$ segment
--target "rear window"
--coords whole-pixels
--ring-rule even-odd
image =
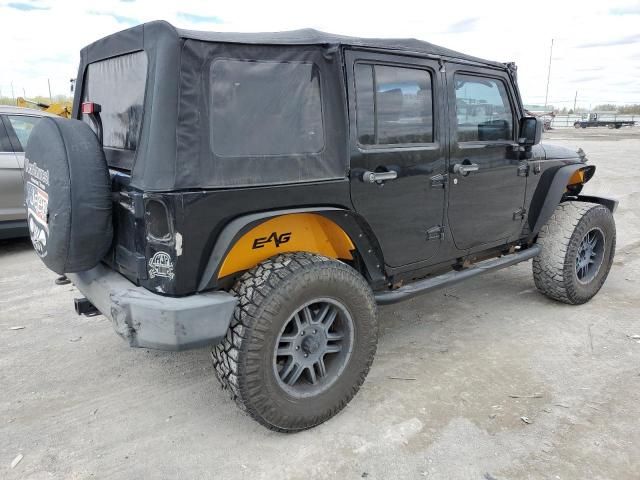
[[[40,117],[21,115],[8,115],[7,117],[11,126],[13,129],[19,141],[20,145],[15,147],[17,148],[21,147],[21,151],[25,150],[30,135],[33,128],[39,121]]]
[[[218,59],[210,66],[210,98],[211,148],[215,155],[222,157],[282,156],[320,153],[324,147],[323,117],[320,90],[319,70],[313,63]]]
[[[93,63],[88,66],[84,81],[83,102],[90,101],[101,105],[101,111],[100,115],[103,126],[103,147],[134,151],[137,147],[140,134],[146,83],[148,62],[146,53],[141,51],[130,54],[120,56]],[[92,125],[88,117],[83,114],[83,120]]]

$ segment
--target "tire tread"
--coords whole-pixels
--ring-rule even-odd
[[[320,255],[304,252],[293,252],[279,255],[269,259],[243,274],[230,291],[239,298],[229,329],[223,341],[212,349],[211,355],[217,378],[223,389],[228,391],[238,407],[267,428],[282,432],[291,432],[307,429],[319,424],[338,413],[350,400],[356,394],[366,377],[374,357],[377,344],[377,330],[367,347],[369,358],[365,370],[360,373],[358,380],[347,394],[342,397],[341,401],[313,419],[297,425],[290,425],[292,418],[280,418],[279,425],[288,424],[285,429],[264,419],[263,408],[269,408],[269,401],[253,380],[258,371],[257,352],[252,350],[252,346],[264,339],[267,332],[258,319],[266,313],[272,316],[278,312],[267,311],[267,300],[275,295],[283,295],[283,284],[295,274],[305,274],[304,270],[308,270],[315,266],[329,265],[335,268],[343,275],[354,277],[362,284],[362,292],[366,295],[371,308],[375,312],[375,300],[369,286],[359,273],[344,263]],[[271,409],[271,414],[277,416],[277,412]]]
[[[568,252],[573,250],[581,241],[582,237],[576,233],[584,219],[591,216],[611,215],[607,208],[597,204],[575,201],[567,201],[558,205],[552,216],[539,233],[537,242],[542,248],[542,252],[534,258],[532,264],[534,280],[537,289],[550,298],[568,304],[582,304],[590,298],[582,298],[577,291],[571,277],[574,271],[573,259],[568,257]],[[602,265],[606,272],[599,281],[601,285],[606,278],[610,265],[610,261],[608,265]],[[615,229],[613,238],[609,239],[615,248]],[[614,255],[612,249],[611,260]]]

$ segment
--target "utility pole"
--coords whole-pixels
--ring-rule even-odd
[[[551,42],[550,53],[549,57],[548,72],[546,89],[545,98],[545,110],[547,109],[548,101],[549,86],[551,69],[552,56],[554,39],[552,37]]]
[[[14,102],[17,106],[17,103],[15,97],[13,83],[11,80],[11,86],[12,98]]]
[[[50,80],[49,78],[47,79],[48,83],[48,87],[50,99],[51,102],[53,102],[51,91]]]
[[[575,115],[576,112],[576,105],[578,92],[577,90],[574,98],[574,102],[573,111]]]

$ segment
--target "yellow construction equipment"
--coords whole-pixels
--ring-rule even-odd
[[[39,102],[29,100],[22,97],[18,97],[16,101],[18,107],[28,108],[32,108],[36,107],[46,112],[60,116],[66,118],[71,118],[71,114],[72,106],[71,102],[54,102],[50,104]]]

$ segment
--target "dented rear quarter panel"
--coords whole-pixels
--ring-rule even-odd
[[[153,194],[157,198],[162,198],[172,218],[173,232],[171,240],[164,242],[153,241],[145,234],[144,253],[147,264],[147,278],[141,279],[139,284],[152,291],[168,295],[180,296],[194,293],[205,269],[216,240],[225,225],[235,218],[249,213],[307,206],[322,206],[352,209],[349,194],[349,182],[345,180],[266,187],[190,191]],[[149,274],[150,262],[159,252],[168,254],[171,261],[173,277]]]

